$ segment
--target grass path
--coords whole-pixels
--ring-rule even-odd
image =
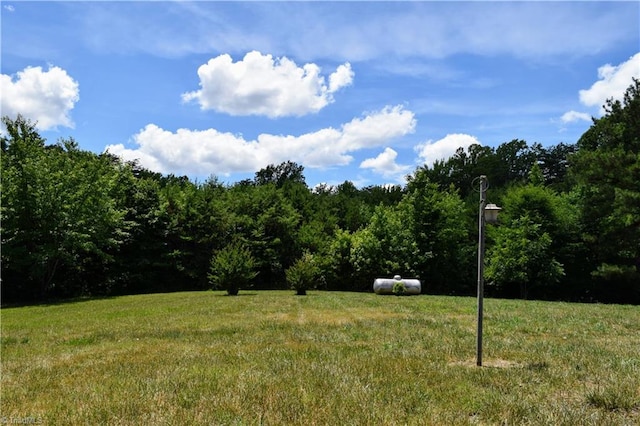
[[[131,296],[54,305],[1,309],[1,387],[0,418],[7,422],[32,419],[47,424],[132,424],[324,425],[441,424],[630,425],[640,423],[640,308],[636,306],[591,305],[487,299],[485,303],[484,368],[475,368],[475,300],[471,298],[378,296],[373,294],[317,292],[301,297],[285,291],[243,292],[236,298],[215,291]]]

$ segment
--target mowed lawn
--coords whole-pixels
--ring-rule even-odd
[[[484,367],[475,367],[476,303],[474,298],[423,296],[401,297],[341,292],[311,292],[306,296],[296,296],[290,291],[243,291],[235,298],[211,291],[131,296],[30,307],[4,308],[1,312],[1,411],[3,424],[17,421],[57,425],[85,424],[222,425],[438,425],[467,424],[606,425],[640,424],[640,307],[485,299]]]

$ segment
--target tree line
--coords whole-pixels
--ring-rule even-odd
[[[457,151],[451,158],[416,168],[405,185],[357,187],[349,181],[334,186],[322,185],[309,189],[302,166],[289,161],[257,171],[253,179],[223,185],[214,175],[202,183],[184,177],[154,173],[133,162],[125,162],[107,153],[97,154],[82,150],[72,138],[48,145],[36,130],[35,124],[21,116],[1,118],[5,129],[1,139],[1,175],[2,303],[28,303],[63,298],[209,289],[213,287],[271,289],[283,288],[370,291],[374,278],[399,275],[421,279],[424,292],[433,294],[474,295],[476,281],[478,196],[471,184],[476,176],[486,175],[490,184],[488,199],[504,208],[498,225],[487,228],[486,283],[489,296],[640,304],[640,82],[634,79],[621,101],[607,100],[603,117],[597,118],[576,143],[544,147],[517,139],[492,147],[474,145]]]

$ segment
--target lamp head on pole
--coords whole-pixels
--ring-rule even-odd
[[[489,223],[496,223],[497,221],[499,211],[503,209],[495,204],[488,204],[485,206],[484,213],[484,217],[486,222]]]

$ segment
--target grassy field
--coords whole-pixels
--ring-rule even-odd
[[[311,292],[307,297],[279,291],[245,292],[231,298],[218,291],[131,296],[34,307],[6,308],[1,311],[1,423],[181,425],[196,424],[257,425],[429,425],[475,424],[542,425],[623,425],[640,424],[640,307],[497,300],[485,300],[484,368],[475,367],[475,298],[419,296],[400,297],[353,293]]]

